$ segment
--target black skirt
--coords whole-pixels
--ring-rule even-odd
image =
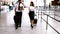
[[[29,11],[29,15],[31,21],[32,20],[34,19],[34,11]]]

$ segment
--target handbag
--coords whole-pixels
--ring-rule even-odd
[[[37,19],[34,19],[34,24],[37,24]]]
[[[37,24],[37,16],[35,16],[34,19],[34,24]]]

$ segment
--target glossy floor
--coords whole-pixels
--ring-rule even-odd
[[[13,10],[9,12],[5,12],[3,11],[0,16],[0,34],[58,34],[49,26],[48,25],[48,30],[46,30],[46,24],[42,19],[42,23],[41,20],[41,15],[39,15],[38,21],[36,26],[32,29],[31,29],[30,25],[30,21],[28,13],[28,10],[25,9],[23,12],[22,21],[22,27],[17,29],[16,31],[15,29],[13,17],[14,15],[14,11]],[[60,23],[57,22],[50,18],[49,19],[49,23],[56,29],[60,32],[60,26],[59,28]],[[45,16],[44,15],[44,17],[45,17]]]

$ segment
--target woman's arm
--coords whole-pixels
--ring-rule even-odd
[[[37,15],[36,16],[37,12],[36,14],[37,11],[35,7],[34,8],[34,12],[36,17]]]

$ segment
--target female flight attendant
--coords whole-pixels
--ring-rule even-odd
[[[35,16],[34,11],[34,4],[31,0],[29,10],[29,15],[31,24],[31,28],[33,28],[34,24],[34,14]]]

